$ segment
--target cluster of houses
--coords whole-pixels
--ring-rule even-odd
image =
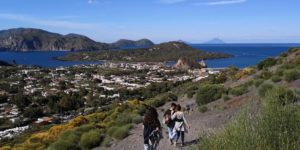
[[[69,67],[62,67],[50,69],[40,68],[22,68],[16,74],[12,74],[11,78],[22,79],[10,83],[10,86],[18,86],[22,83],[25,94],[30,95],[38,93],[44,97],[62,92],[67,94],[79,92],[82,88],[88,91],[93,91],[94,95],[98,94],[94,91],[94,87],[101,88],[105,91],[109,91],[108,94],[99,93],[99,98],[117,99],[123,96],[117,92],[113,92],[120,88],[124,88],[131,90],[145,87],[153,83],[168,81],[176,82],[189,80],[198,81],[204,78],[208,77],[208,75],[217,73],[219,72],[205,68],[199,69],[189,69],[184,73],[180,72],[179,74],[177,68],[167,67],[162,63],[116,63],[106,62],[108,63],[93,65],[85,65]],[[134,73],[126,75],[114,75],[106,76],[100,73],[88,73],[81,71],[77,72],[73,70],[81,70],[88,69],[92,70],[103,69],[107,68],[117,68],[123,70],[133,71],[140,70],[147,70],[147,73],[143,74],[143,76]],[[5,118],[9,119],[13,122],[16,120],[22,115],[16,106],[5,103],[0,104],[0,118]],[[64,122],[73,117],[71,116],[61,115],[57,114],[58,116],[45,117],[37,119],[33,124],[43,125],[48,124],[53,122],[53,118],[60,118]],[[27,129],[27,125],[25,127],[6,130],[0,132],[0,137],[9,137],[13,136],[14,131],[18,132]]]

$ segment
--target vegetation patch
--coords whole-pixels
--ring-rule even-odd
[[[103,140],[103,136],[99,135],[101,134],[101,131],[98,129],[94,129],[96,130],[92,130],[83,134],[80,139],[80,143],[79,141],[80,146],[84,149],[90,149],[99,145],[100,145],[101,141]]]
[[[261,115],[255,116],[251,115],[251,113],[243,112],[240,118],[233,122],[225,128],[223,132],[221,132],[201,138],[199,146],[199,149],[222,150],[226,150],[241,149],[245,150],[262,149],[282,149],[297,150],[300,146],[300,130],[299,126],[300,122],[300,107],[287,102],[290,98],[288,93],[293,93],[291,97],[298,97],[291,91],[285,89],[287,88],[275,88],[267,92],[266,96],[264,99],[262,107]],[[281,101],[286,101],[285,105],[282,104]]]
[[[276,65],[277,61],[275,58],[268,58],[264,60],[257,64],[257,68],[260,70],[268,68],[273,66]]]
[[[197,94],[196,99],[198,106],[204,105],[211,102],[221,98],[224,91],[224,87],[220,85],[212,84],[204,84],[206,85],[201,85],[198,90]]]
[[[294,69],[292,70],[288,70],[285,72],[284,73],[284,79],[285,81],[290,82],[300,79],[300,72],[298,70]]]
[[[270,89],[274,88],[274,85],[269,83],[265,83],[259,86],[261,87],[258,88],[258,92],[261,97],[265,97],[266,94],[268,90],[272,90]]]
[[[244,85],[241,85],[230,89],[230,94],[234,95],[235,96],[239,96],[244,94],[248,92],[248,86]]]

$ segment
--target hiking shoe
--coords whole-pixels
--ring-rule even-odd
[[[169,140],[171,145],[173,145],[173,140],[171,139]]]

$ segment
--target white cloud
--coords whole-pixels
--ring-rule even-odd
[[[228,5],[235,4],[244,3],[248,1],[246,0],[223,0],[221,1],[207,2],[203,2],[193,3],[193,5],[206,5],[210,6],[221,5]]]
[[[173,4],[183,2],[187,0],[159,0],[160,3],[167,4]]]
[[[22,22],[31,23],[36,25],[40,25],[50,27],[54,27],[70,29],[90,29],[95,27],[96,26],[95,24],[85,23],[75,22],[71,21],[53,20],[42,19],[30,16],[15,14],[0,14],[0,19],[10,20]]]

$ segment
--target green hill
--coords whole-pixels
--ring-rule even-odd
[[[193,59],[205,59],[220,58],[233,57],[229,54],[219,53],[207,52],[192,48],[192,47],[184,43],[180,42],[168,42],[156,45],[149,48],[133,49],[123,50],[111,51],[91,52],[87,52],[73,53],[58,59],[65,60],[86,60],[91,61],[100,60],[121,61],[144,62],[155,62],[172,61],[176,61],[182,57],[187,57]]]
[[[27,28],[18,28],[14,29],[4,30],[0,31],[0,50],[17,51],[29,51],[36,50],[43,51],[60,50],[67,51],[71,50],[76,51],[86,51],[101,50],[105,50],[109,49],[109,45],[104,43],[96,42],[87,37],[80,35],[76,34],[60,35],[62,34],[53,33],[43,30],[39,29]]]

